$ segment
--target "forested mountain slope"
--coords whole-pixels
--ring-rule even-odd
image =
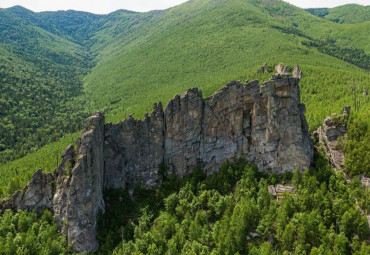
[[[82,76],[86,75],[92,64],[91,59],[81,46],[54,35],[39,28],[14,15],[6,10],[0,9],[0,79],[1,84],[0,103],[1,112],[0,127],[0,162],[24,156],[24,155],[60,138],[64,134],[77,131],[81,128],[81,122],[86,115],[82,101]]]
[[[2,137],[2,160],[25,155],[32,148],[52,141],[68,132],[77,131],[86,112],[91,113],[96,110],[104,110],[109,121],[118,122],[132,112],[136,118],[143,118],[145,111],[151,111],[153,102],[160,100],[166,103],[174,94],[184,92],[190,87],[199,87],[205,96],[210,95],[222,85],[233,79],[257,79],[264,80],[270,76],[274,66],[280,62],[293,66],[298,63],[305,74],[301,82],[302,100],[307,106],[306,115],[312,132],[320,125],[325,117],[334,112],[340,112],[345,105],[353,105],[353,90],[354,86],[360,103],[359,116],[366,115],[370,106],[370,97],[362,95],[363,89],[369,89],[370,47],[368,36],[370,32],[369,21],[356,24],[341,24],[326,20],[279,0],[230,0],[224,1],[194,0],[166,10],[139,13],[122,10],[106,15],[98,15],[72,11],[35,13],[21,7],[0,10],[1,30],[1,48],[5,56],[11,55],[12,60],[1,62],[10,67],[20,63],[18,69],[36,70],[44,82],[32,81],[34,76],[30,70],[8,74],[14,67],[2,69],[1,74],[12,77],[6,80],[7,87],[21,91],[23,82],[16,82],[18,73],[27,73],[32,79],[25,75],[20,75],[28,87],[37,86],[26,93],[37,100],[36,94],[45,100],[27,101],[21,92],[2,93],[1,99],[7,110],[1,112],[2,136],[7,136],[6,141]],[[15,168],[24,176],[40,167],[47,171],[52,171],[56,164],[56,152],[61,153],[72,138],[66,137],[59,143],[55,143],[25,158],[0,166],[0,172],[7,172],[3,185],[16,175]],[[16,130],[13,124],[36,110],[30,125],[22,122]],[[255,73],[264,62],[268,63],[270,73]],[[21,97],[24,107],[8,107],[19,103]],[[49,89],[40,91],[39,84],[45,84]],[[29,178],[17,177],[23,184]]]
[[[367,86],[368,75],[365,70],[369,69],[369,47],[366,42],[369,26],[359,27],[356,35],[351,35],[353,28],[321,19],[289,4],[279,1],[244,1],[240,0],[220,1],[197,0],[157,13],[137,14],[123,24],[108,29],[110,35],[123,28],[124,34],[118,33],[112,37],[112,42],[103,52],[105,56],[87,77],[85,87],[97,109],[106,109],[111,120],[118,121],[131,112],[139,117],[151,109],[152,99],[165,101],[175,93],[179,93],[188,87],[197,86],[208,96],[220,85],[231,79],[248,78],[253,77],[263,79],[263,75],[255,75],[256,70],[266,61],[273,66],[281,61],[291,65],[299,63],[306,72],[306,77],[312,78],[302,80],[303,100],[307,104],[310,124],[317,126],[325,116],[351,102],[351,93],[348,86],[352,79],[361,80],[361,85]],[[104,97],[98,92],[105,90]],[[333,105],[332,109],[328,109],[326,105]],[[103,34],[99,31],[97,38]]]
[[[91,109],[88,105],[89,101],[85,99],[83,89],[83,78],[96,63],[94,59],[98,51],[89,49],[93,46],[103,48],[98,44],[104,44],[106,36],[96,44],[97,40],[92,38],[96,31],[109,27],[111,22],[115,22],[116,13],[104,16],[81,12],[69,11],[35,13],[19,6],[6,9],[0,9],[0,16],[1,86],[0,155],[0,163],[22,157],[48,143],[55,141],[64,135],[79,130],[83,119]],[[133,13],[128,11],[119,11],[118,13]]]
[[[100,29],[100,24],[106,16],[104,15],[98,15],[90,13],[75,11],[72,10],[68,11],[46,12],[35,13],[23,7],[19,6],[15,6],[7,9],[9,12],[29,23],[42,29],[58,36],[74,42],[80,44],[86,44],[91,37],[96,31]]]

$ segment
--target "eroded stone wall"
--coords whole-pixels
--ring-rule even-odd
[[[313,157],[313,147],[309,136],[307,123],[304,116],[305,108],[300,102],[300,94],[298,85],[299,79],[293,78],[278,78],[260,85],[255,81],[243,84],[234,80],[209,97],[203,100],[201,91],[195,88],[175,97],[168,102],[164,110],[161,103],[155,104],[153,112],[142,120],[136,120],[131,117],[116,125],[106,124],[105,151],[105,188],[129,188],[138,183],[145,183],[149,188],[158,185],[158,171],[161,164],[167,166],[169,172],[181,177],[189,175],[194,167],[199,166],[208,174],[214,172],[226,160],[243,157],[257,164],[259,169],[263,171],[282,173],[286,171],[293,171],[297,167],[303,169],[309,167]]]
[[[304,169],[309,167],[313,159],[313,146],[309,136],[307,123],[304,116],[305,108],[300,102],[299,79],[290,77],[286,75],[278,74],[271,80],[260,85],[255,81],[244,84],[236,81],[231,82],[204,100],[201,91],[195,88],[175,97],[169,101],[164,110],[161,103],[155,104],[151,114],[146,114],[144,120],[136,120],[130,116],[119,124],[104,124],[104,113],[96,113],[85,121],[82,136],[78,139],[76,152],[73,146],[69,146],[62,155],[62,162],[53,174],[37,171],[25,189],[13,195],[11,199],[2,202],[4,208],[31,210],[49,209],[54,212],[56,223],[61,230],[68,235],[68,239],[76,252],[86,251],[90,252],[98,250],[97,233],[97,215],[104,212],[103,190],[114,188],[133,189],[137,183],[143,183],[149,188],[157,187],[160,183],[159,170],[162,165],[168,167],[168,171],[182,177],[191,174],[194,167],[199,166],[208,174],[214,172],[226,160],[243,157],[257,164],[259,170],[280,173],[293,170],[297,167]]]

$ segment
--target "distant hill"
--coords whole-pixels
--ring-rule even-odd
[[[354,24],[363,22],[370,21],[370,6],[365,6],[354,4],[345,5],[333,8],[312,8],[305,10],[317,16],[339,23],[343,23]]]
[[[19,6],[15,6],[7,9],[8,11],[29,23],[51,33],[77,43],[82,44],[91,37],[98,27],[99,22],[103,19],[104,15],[98,15],[90,13],[75,11],[67,11],[47,12],[35,13],[23,7]]]

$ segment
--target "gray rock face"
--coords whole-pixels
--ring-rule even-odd
[[[39,210],[50,209],[54,214],[55,222],[62,232],[67,234],[69,243],[71,243],[75,252],[92,252],[97,250],[99,246],[96,239],[97,227],[97,216],[99,212],[104,212],[103,187],[104,189],[104,156],[103,152],[104,142],[104,115],[101,113],[96,113],[85,121],[83,134],[79,139],[77,153],[72,145],[68,146],[62,155],[62,161],[58,168],[52,173],[42,173],[41,169],[35,172],[30,182],[22,192],[18,191],[12,196],[11,200],[6,201],[5,208],[28,210]]]
[[[69,199],[69,190],[71,177],[72,173],[72,169],[75,164],[76,155],[73,145],[69,145],[63,153],[61,157],[62,157],[62,162],[54,172],[54,177],[55,181],[56,189],[55,193],[53,197],[53,204],[54,218],[57,225],[62,231],[66,235],[68,230],[66,223],[67,221],[67,207]]]
[[[165,109],[165,119],[166,125],[164,149],[165,147],[164,164],[169,167],[169,171],[181,177],[188,175],[191,173],[193,167],[202,165],[200,152],[202,136],[202,125],[204,118],[203,114],[204,110],[204,101],[202,97],[202,93],[196,89],[190,89],[185,93],[181,94],[180,96],[176,95],[173,99],[169,101]]]
[[[153,110],[150,116],[146,115],[144,120],[136,120],[131,117],[118,124],[107,124],[105,127],[105,134],[104,151],[105,175],[104,186],[106,189],[117,188],[132,189],[139,182],[146,184],[146,186],[152,188],[156,186],[158,177],[157,172],[164,159],[164,135],[165,123],[162,103],[154,104]]]
[[[208,98],[203,99],[201,91],[195,88],[175,97],[169,101],[164,110],[161,103],[154,104],[152,114],[146,114],[144,120],[136,120],[131,117],[117,124],[104,124],[104,114],[96,113],[85,121],[83,135],[77,140],[77,151],[70,145],[62,155],[62,162],[53,174],[44,174],[39,170],[25,189],[23,197],[18,191],[11,200],[4,203],[7,208],[33,210],[49,209],[53,211],[56,223],[63,233],[67,234],[74,251],[79,252],[85,251],[92,252],[98,250],[98,243],[96,239],[98,213],[104,213],[103,190],[118,188],[132,190],[139,182],[151,189],[160,185],[159,168],[165,164],[169,172],[181,177],[191,174],[194,167],[199,166],[208,174],[218,170],[219,166],[226,160],[230,160],[235,157],[243,157],[257,164],[260,171],[281,173],[293,170],[297,167],[304,169],[309,167],[313,159],[313,146],[309,137],[307,123],[304,116],[305,108],[300,102],[299,79],[279,76],[275,79],[259,85],[257,80],[244,84],[238,81],[230,82]]]
[[[50,173],[43,173],[41,168],[34,173],[31,180],[25,188],[21,191],[16,192],[11,198],[12,209],[13,208],[17,210],[39,210],[52,209],[53,191],[56,188],[53,185],[54,176]]]
[[[234,156],[239,157],[248,157],[251,147],[252,117],[252,113],[255,100],[258,96],[259,89],[258,82],[252,82],[245,86],[242,83],[233,81],[229,83],[207,99],[208,103],[205,104],[204,111],[203,140],[201,148],[201,159],[203,168],[207,173],[211,173],[217,170],[220,165],[227,159],[232,159]]]
[[[97,113],[85,120],[84,127],[84,131],[78,144],[76,164],[74,166],[71,173],[69,186],[67,210],[66,211],[68,241],[72,244],[74,251],[79,252],[86,251],[90,252],[98,250],[99,245],[96,239],[97,225],[97,217],[99,212],[104,213],[103,186],[104,180],[104,132],[105,130],[104,125],[105,119],[103,113]]]
[[[313,159],[313,146],[308,133],[308,125],[304,116],[305,110],[305,106],[300,103],[300,93],[298,85],[298,79],[292,78],[288,78],[267,82],[261,86],[258,100],[254,107],[252,123],[252,145],[250,157],[250,161],[256,162],[260,170],[281,173],[287,171],[294,171],[298,166],[301,170],[309,167]]]
[[[346,121],[349,117],[350,113],[350,106],[347,106],[341,115],[333,115],[325,119],[323,124],[316,132],[318,135],[318,139],[322,145],[324,149],[325,153],[331,164],[335,168],[339,170],[344,170],[345,165],[344,164],[344,154],[342,150],[342,146],[343,142],[346,138],[347,130]]]

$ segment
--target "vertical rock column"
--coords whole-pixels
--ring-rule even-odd
[[[75,252],[84,252],[82,251],[92,252],[97,250],[99,245],[96,239],[97,229],[97,216],[99,212],[104,212],[103,188],[104,164],[104,155],[103,151],[104,141],[104,117],[103,113],[95,113],[94,115],[85,120],[83,133],[78,142],[77,159],[76,164],[72,170],[70,179],[67,210],[66,222],[67,226],[68,240],[72,245]]]
[[[163,163],[164,151],[164,133],[165,125],[163,107],[161,103],[154,104],[152,114],[145,114],[145,119],[141,120],[135,120],[132,116],[120,123],[116,124],[107,124],[105,127],[104,158],[105,170],[105,189],[120,188],[131,190],[138,184],[144,184],[150,188],[157,187],[159,183],[158,176],[158,172],[159,166]]]
[[[232,159],[234,156],[238,158],[243,157],[247,157],[249,152],[249,142],[251,130],[251,116],[250,114],[254,104],[254,98],[258,91],[258,80],[251,85],[245,86],[240,82],[232,81],[208,98],[206,100],[205,108],[204,112],[203,129],[204,138],[201,145],[201,152],[204,171],[208,174],[218,170],[219,166],[226,160]]]
[[[164,111],[165,115],[166,130],[165,135],[165,145],[164,164],[169,167],[169,170],[177,175],[177,176],[182,177],[189,175],[195,166],[200,166],[201,164],[200,148],[202,131],[203,111],[204,103],[201,92],[196,87],[180,95],[176,95],[173,99],[169,101]]]
[[[308,128],[306,120],[304,116],[305,109],[304,105],[300,103],[300,93],[298,85],[299,79],[289,77],[284,79],[277,79],[266,82],[260,87],[260,96],[254,107],[253,113],[252,130],[252,140],[254,156],[253,161],[257,163],[259,169],[263,170],[267,170],[278,173],[282,173],[288,171],[293,171],[297,167],[304,169],[308,168],[313,160],[313,146],[308,133]]]
[[[350,112],[350,106],[346,106],[342,114],[338,115],[335,114],[326,118],[322,126],[315,132],[316,136],[318,135],[321,143],[326,155],[330,162],[333,167],[339,170],[344,170],[345,166],[344,158],[344,154],[342,149],[343,145],[343,141],[347,134],[347,129],[346,120],[348,120]]]

